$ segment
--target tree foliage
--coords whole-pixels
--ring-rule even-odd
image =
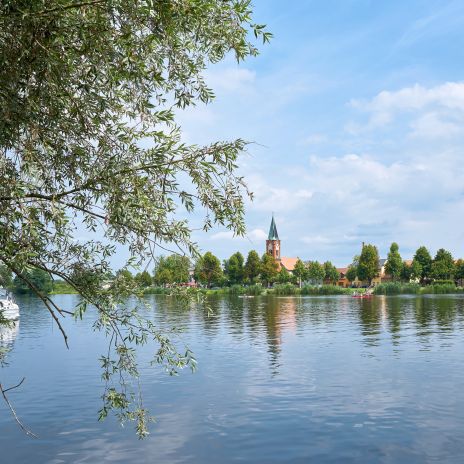
[[[187,256],[183,256],[176,254],[172,254],[168,256],[159,256],[155,261],[154,278],[154,282],[159,285],[174,284],[184,283],[189,281],[189,271],[191,264],[190,260]]]
[[[321,283],[325,277],[325,273],[324,266],[317,261],[309,261],[307,264],[307,276],[310,281],[317,283]]]
[[[261,260],[260,272],[260,276],[262,281],[267,286],[273,283],[277,279],[279,271],[279,265],[272,255],[264,253]]]
[[[11,288],[13,284],[13,280],[12,273],[7,266],[3,265],[0,265],[0,287],[6,288],[9,289]]]
[[[145,344],[150,341],[158,347],[153,361],[174,369],[194,363],[191,356],[178,353],[169,338],[164,337],[150,321],[142,319],[136,309],[124,304],[137,286],[120,274],[108,289],[103,283],[110,268],[109,259],[116,249],[115,244],[126,246],[130,253],[129,264],[138,265],[153,257],[154,248],[171,247],[195,254],[188,223],[181,211],[205,210],[204,230],[208,230],[215,223],[223,224],[238,234],[244,233],[243,209],[247,188],[236,170],[238,157],[247,144],[241,140],[215,142],[207,146],[194,146],[183,143],[174,110],[201,102],[208,103],[214,96],[203,79],[203,72],[208,64],[219,62],[230,52],[238,61],[257,54],[257,48],[249,39],[250,33],[266,42],[270,36],[262,26],[253,22],[250,0],[151,1],[97,0],[78,2],[59,0],[10,0],[0,4],[0,211],[0,260],[26,285],[37,293],[68,341],[57,314],[66,315],[65,311],[41,293],[27,277],[28,268],[37,268],[65,281],[81,294],[82,300],[74,313],[81,318],[89,305],[96,306],[100,318],[95,327],[110,335],[111,349],[103,364],[107,384],[101,418],[113,409],[122,420],[135,420],[138,434],[142,437],[147,433],[147,414],[137,394],[131,396],[127,381],[110,388],[112,377],[138,376],[136,357],[128,344]],[[75,241],[76,230],[85,230],[88,241]],[[122,325],[130,335],[120,336]]]
[[[325,279],[329,281],[333,284],[334,284],[339,280],[340,276],[340,274],[337,269],[330,261],[326,261],[323,266],[324,266]]]
[[[458,259],[455,266],[456,269],[455,272],[455,278],[460,280],[464,280],[464,260],[462,259]]]
[[[292,275],[288,272],[286,268],[282,266],[278,275],[278,282],[282,284],[290,283]]]
[[[53,287],[52,278],[51,280],[50,274],[41,269],[35,268],[31,268],[33,269],[28,269],[23,272],[22,279],[18,276],[14,277],[13,286],[15,292],[24,294],[32,292],[31,286],[35,288],[39,292],[43,295],[45,295],[51,292]]]
[[[400,277],[404,266],[403,261],[399,252],[399,248],[397,243],[393,242],[391,245],[390,250],[387,257],[387,261],[385,267],[385,272],[392,277],[393,280],[398,280]]]
[[[417,250],[414,256],[413,261],[413,266],[417,263],[420,267],[421,271],[420,280],[423,282],[427,280],[431,277],[431,272],[432,258],[429,252],[425,246],[420,246]],[[417,265],[416,264],[417,269],[418,269]]]
[[[431,278],[438,280],[450,280],[454,278],[455,270],[455,265],[454,260],[451,253],[442,248],[437,251],[436,255],[433,260],[431,267]]]
[[[359,260],[357,268],[357,275],[360,280],[366,281],[370,284],[373,278],[377,276],[379,272],[379,256],[377,248],[374,245],[368,244],[363,246]]]
[[[228,280],[230,284],[239,284],[243,283],[244,275],[244,256],[239,252],[235,252],[227,261],[225,265],[226,272]]]
[[[150,274],[147,270],[143,270],[145,271],[138,273],[135,277],[135,279],[138,285],[145,288],[151,286],[153,282],[153,280]]]
[[[213,284],[218,284],[223,276],[223,273],[221,265],[220,260],[210,252],[206,252],[203,256],[199,258],[196,264],[195,269],[195,279],[210,288]]]
[[[357,276],[357,267],[355,267],[352,263],[348,268],[346,274],[346,278],[351,282],[355,281],[355,280]]]
[[[259,277],[261,270],[261,264],[260,259],[258,254],[255,250],[251,250],[248,254],[244,269],[245,278],[251,283],[256,283]]]
[[[298,258],[295,264],[293,271],[293,275],[297,280],[298,284],[301,286],[302,281],[305,281],[307,278],[307,268],[306,266],[300,258]]]

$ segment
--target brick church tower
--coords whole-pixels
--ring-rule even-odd
[[[274,257],[275,260],[280,261],[281,256],[280,255],[280,240],[278,235],[276,226],[273,215],[269,231],[268,238],[266,241],[266,253],[267,253]]]

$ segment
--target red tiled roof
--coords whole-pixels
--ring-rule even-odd
[[[298,260],[298,258],[288,257],[281,257],[280,262],[281,265],[288,271],[293,271],[296,263]]]
[[[337,268],[337,271],[341,274],[346,274],[346,273],[348,270],[348,268],[346,267],[342,268]]]

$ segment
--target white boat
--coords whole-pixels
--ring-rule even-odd
[[[12,294],[5,289],[0,288],[0,317],[9,320],[15,320],[19,319],[19,307],[16,303]]]

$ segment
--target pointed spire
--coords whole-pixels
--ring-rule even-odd
[[[276,226],[274,219],[274,217],[272,214],[272,219],[270,227],[268,236],[268,240],[279,240],[279,239]]]

